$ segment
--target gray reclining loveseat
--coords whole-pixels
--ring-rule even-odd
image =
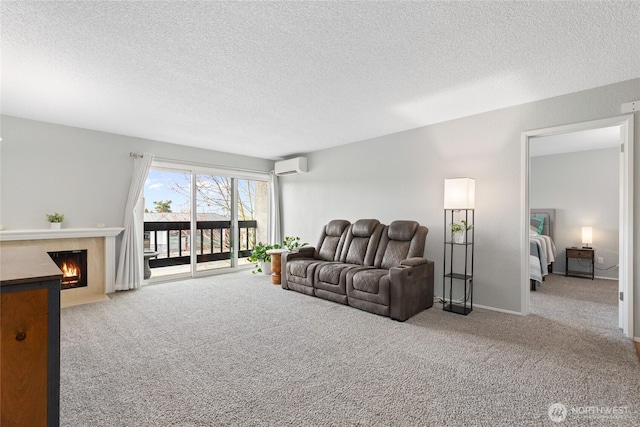
[[[355,307],[370,312],[402,321],[433,305],[434,285],[434,263],[423,257],[428,229],[414,221],[395,221],[387,226],[374,219],[361,219],[352,224],[344,220],[332,220],[324,227],[316,247],[303,247],[294,252],[282,254],[282,287]]]

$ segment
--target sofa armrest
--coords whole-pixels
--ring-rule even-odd
[[[282,253],[281,258],[281,285],[283,289],[288,289],[287,262],[296,259],[306,259],[313,258],[315,251],[315,247],[304,247],[298,248],[292,252],[288,252]]]
[[[315,251],[315,247],[301,247],[303,248],[298,248],[291,252],[287,252],[283,253],[281,257],[283,264],[287,260],[297,259],[302,258],[313,258]]]
[[[413,258],[403,261],[413,265],[402,264],[389,270],[390,278],[390,317],[396,320],[404,321],[419,312],[432,306],[434,294],[434,262],[423,258]]]
[[[302,254],[303,257],[313,258],[315,251],[315,247],[305,246],[306,247],[301,247],[297,248],[292,252]]]
[[[400,265],[402,266],[406,266],[413,267],[428,263],[429,262],[426,258],[418,257],[412,257],[414,258],[409,258],[402,261],[401,261]]]

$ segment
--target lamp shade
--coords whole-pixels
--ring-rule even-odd
[[[457,178],[455,179],[445,179],[444,198],[444,209],[475,209],[475,180],[471,178]]]
[[[586,245],[592,244],[592,227],[584,227],[583,225],[582,230],[582,243]]]

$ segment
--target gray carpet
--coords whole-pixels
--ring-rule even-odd
[[[466,317],[442,311],[439,304],[403,323],[273,286],[265,276],[245,272],[145,287],[141,290],[114,294],[112,301],[62,309],[61,418],[62,426],[165,426],[262,425],[277,426],[346,425],[497,426],[556,425],[547,414],[550,404],[563,403],[569,412],[563,425],[640,425],[640,367],[632,342],[622,337],[616,326],[615,282],[547,280],[532,297],[533,315],[524,317],[477,309]],[[617,407],[617,415],[594,413],[584,407]]]

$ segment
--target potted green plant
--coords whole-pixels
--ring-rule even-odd
[[[308,245],[308,243],[300,243],[300,237],[288,236],[286,236],[283,241],[283,245],[288,251],[289,252],[293,252],[295,249]]]
[[[46,214],[47,221],[50,223],[50,228],[53,229],[59,229],[61,228],[61,224],[64,220],[64,214],[60,214],[56,212],[53,214]]]
[[[271,264],[270,266],[271,256],[267,252],[268,250],[281,248],[281,245],[262,244],[264,243],[260,242],[255,245],[251,254],[247,259],[250,262],[255,263],[255,269],[253,270],[253,274],[262,272],[265,274],[271,274]]]
[[[252,273],[263,273],[269,275],[271,274],[271,256],[267,252],[272,249],[285,249],[289,252],[291,252],[298,248],[308,245],[308,243],[300,243],[300,237],[286,236],[283,240],[283,244],[264,244],[260,242],[254,246],[252,253],[247,259],[250,262],[255,263],[255,268]]]
[[[450,224],[450,227],[452,235],[452,242],[455,243],[460,243],[458,244],[464,243],[465,232],[473,228],[473,224],[467,224],[466,220],[461,220],[459,223],[454,222]]]

